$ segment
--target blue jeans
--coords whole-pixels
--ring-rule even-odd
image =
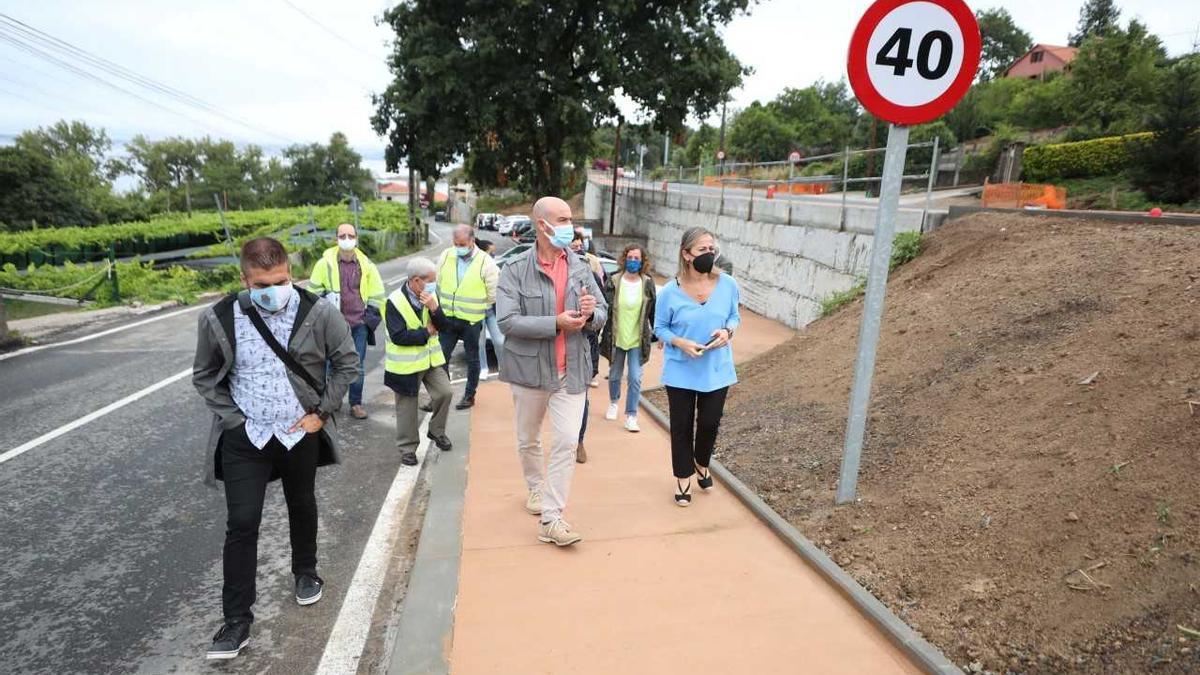
[[[641,391],[642,369],[640,348],[625,350],[613,346],[612,357],[608,376],[609,384],[610,401],[614,403],[619,400],[622,372],[628,362],[628,373],[627,396],[625,408],[626,415],[636,415]]]
[[[490,334],[497,361],[497,369],[501,369],[502,349],[504,342],[504,337],[499,329],[494,307],[487,309],[480,333],[479,344],[479,361],[481,368],[488,368],[485,333]]]
[[[349,402],[351,406],[362,405],[362,400],[365,374],[364,370],[364,366],[367,344],[368,329],[365,324],[351,327],[351,332],[359,358],[359,378],[349,386]]]

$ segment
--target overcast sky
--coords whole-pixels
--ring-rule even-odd
[[[342,131],[380,174],[383,143],[370,128],[370,92],[383,90],[389,78],[385,63],[389,30],[374,24],[390,0],[206,0],[188,3],[165,0],[0,0],[0,12],[46,34],[195,98],[224,114],[223,118],[105,75],[128,92],[111,89],[0,39],[0,143],[22,130],[68,117],[104,127],[118,144],[141,132],[149,137],[213,135],[275,148],[294,142],[326,141],[334,130]],[[733,96],[732,107],[773,98],[786,87],[804,87],[819,78],[836,81],[845,75],[846,50],[854,25],[871,0],[824,1],[764,0],[726,29],[728,47],[755,72]],[[1161,37],[1172,55],[1191,51],[1200,23],[1200,3],[1195,0],[1126,0],[1120,3],[1124,19],[1137,17]],[[970,4],[976,9],[1003,5],[1038,43],[1063,44],[1076,25],[1081,0],[998,0]],[[93,64],[48,50],[67,64],[88,73],[98,72]],[[137,99],[129,91],[163,106]]]

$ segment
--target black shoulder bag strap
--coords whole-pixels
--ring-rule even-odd
[[[260,335],[280,360],[294,373],[310,386],[320,396],[324,396],[324,387],[313,378],[311,374],[296,361],[278,341],[268,328],[256,308],[242,305],[243,312],[250,320]]]

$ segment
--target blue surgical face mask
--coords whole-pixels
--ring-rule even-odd
[[[456,253],[458,257],[465,257],[470,256],[474,248],[473,246],[455,246]]]
[[[249,288],[250,297],[253,302],[264,310],[271,313],[277,312],[286,306],[291,297],[292,288],[290,280],[284,284],[262,288]]]
[[[625,262],[625,270],[631,273],[635,273],[639,272],[642,268],[642,260],[628,259]]]
[[[428,293],[431,295],[436,295],[437,290],[437,286],[436,281],[432,282],[425,282],[424,292]]]
[[[550,243],[557,248],[562,249],[568,248],[574,239],[574,228],[573,224],[559,225],[553,227],[553,234],[550,238]]]

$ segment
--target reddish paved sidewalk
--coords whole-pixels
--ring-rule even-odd
[[[591,391],[591,415],[586,443],[590,462],[578,466],[565,517],[584,535],[584,542],[566,550],[536,541],[536,518],[522,510],[526,494],[517,457],[512,402],[507,385],[496,382],[481,385],[473,411],[460,578],[450,662],[453,673],[873,673],[920,672],[894,645],[722,486],[695,496],[689,509],[674,506],[668,435],[643,413],[638,435],[602,418],[608,399],[606,385]],[[734,342],[737,361],[748,359],[787,339],[792,331],[746,312]],[[645,387],[658,385],[662,353],[656,349],[646,370]]]

